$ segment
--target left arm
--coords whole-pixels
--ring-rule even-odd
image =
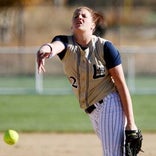
[[[132,102],[128,87],[127,86],[124,75],[122,66],[121,64],[117,66],[110,69],[109,68],[109,73],[110,73],[114,81],[120,96],[124,112],[127,119],[127,123],[126,128],[128,130],[137,130],[137,127],[136,127],[134,118]]]

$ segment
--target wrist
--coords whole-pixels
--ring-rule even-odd
[[[137,130],[137,127],[135,123],[127,123],[126,128],[126,130]]]
[[[45,58],[49,58],[53,57],[52,46],[48,43],[45,44],[41,46],[43,47],[40,48],[40,52],[43,53]]]
[[[50,52],[52,52],[52,46],[48,43],[46,43],[45,46],[48,46],[50,48]]]

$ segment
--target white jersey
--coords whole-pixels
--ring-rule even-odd
[[[63,65],[65,73],[67,76],[71,84],[72,84],[73,90],[75,94],[79,100],[80,106],[81,108],[85,109],[91,105],[102,99],[111,92],[116,90],[115,86],[111,77],[106,67],[106,63],[104,59],[104,45],[107,40],[103,39],[99,37],[93,36],[91,41],[86,49],[81,48],[78,44],[74,41],[72,36],[68,36],[68,44],[66,52],[64,57],[62,60]]]

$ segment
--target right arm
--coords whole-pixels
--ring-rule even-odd
[[[47,43],[41,46],[37,53],[37,61],[38,69],[38,73],[45,72],[45,68],[44,67],[45,63],[45,59],[50,58],[58,54],[64,50],[65,49],[65,45],[60,41],[55,41],[51,43]]]

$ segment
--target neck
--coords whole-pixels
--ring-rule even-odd
[[[88,45],[91,40],[92,36],[92,34],[82,33],[76,33],[78,34],[74,34],[75,41],[80,45],[84,47]]]

